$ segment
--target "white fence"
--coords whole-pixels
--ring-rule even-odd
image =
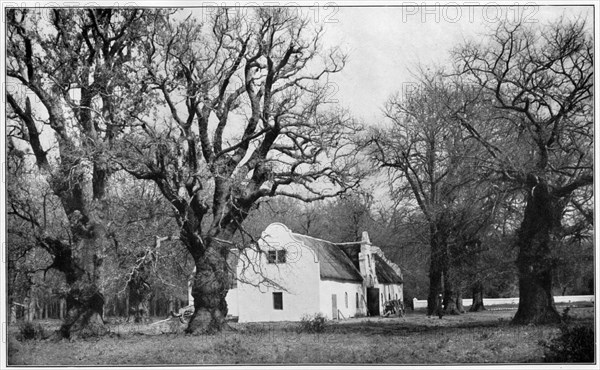
[[[555,303],[564,303],[587,302],[595,302],[595,295],[579,295],[577,296],[554,296]],[[483,301],[485,306],[503,305],[518,305],[519,301],[519,297],[515,298],[484,298]],[[415,298],[413,300],[414,307],[415,309],[427,307],[427,300],[419,300]],[[472,299],[463,299],[463,307],[468,308],[472,303]]]

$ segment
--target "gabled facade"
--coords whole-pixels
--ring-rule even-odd
[[[359,315],[381,315],[386,300],[403,300],[403,285],[401,270],[385,257],[380,248],[371,245],[368,235],[364,232],[361,242],[338,244],[294,233],[281,223],[273,223],[266,228],[257,244],[231,259],[230,265],[235,267],[237,282],[229,291],[226,298],[228,305],[228,315],[238,316],[239,322],[279,321],[297,321],[307,314],[323,313],[329,319],[347,318]]]

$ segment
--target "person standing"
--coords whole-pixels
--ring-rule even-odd
[[[443,297],[441,293],[439,294],[438,294],[436,302],[437,316],[438,314],[439,319],[442,319],[443,315]]]

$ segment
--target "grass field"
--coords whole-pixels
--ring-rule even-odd
[[[110,326],[113,334],[100,338],[72,341],[34,340],[18,341],[18,327],[10,326],[8,341],[8,363],[12,365],[92,365],[197,364],[294,363],[378,363],[401,364],[504,363],[527,363],[543,361],[544,349],[539,342],[553,338],[559,331],[558,326],[514,326],[509,324],[515,309],[505,309],[475,313],[468,313],[458,316],[446,316],[441,320],[436,317],[427,317],[421,312],[408,313],[405,318],[361,318],[328,323],[324,332],[318,334],[298,333],[298,323],[255,323],[251,324],[231,323],[231,329],[215,336],[195,336],[163,333],[174,328],[163,325],[136,325],[113,322]],[[570,313],[575,323],[593,326],[594,307],[572,308]],[[48,331],[55,329],[59,321],[45,321],[40,323]]]

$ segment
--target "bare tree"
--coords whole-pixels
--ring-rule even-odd
[[[392,123],[391,129],[374,133],[369,141],[371,154],[376,163],[390,170],[391,179],[396,199],[410,194],[425,217],[429,230],[430,259],[429,278],[428,315],[433,314],[437,309],[437,295],[444,293],[445,310],[450,313],[457,313],[456,304],[456,294],[452,269],[451,247],[457,248],[458,239],[464,236],[464,231],[455,232],[465,225],[457,225],[458,220],[456,206],[466,199],[460,195],[464,188],[476,185],[479,180],[474,163],[481,160],[479,146],[468,141],[469,134],[453,116],[454,106],[472,106],[469,95],[462,96],[462,91],[456,88],[455,81],[445,78],[442,72],[432,73],[422,72],[420,76],[420,88],[407,96],[394,95],[386,104],[386,114]]]
[[[160,113],[131,115],[142,126],[131,133],[129,143],[118,158],[122,167],[137,178],[154,181],[175,210],[180,229],[180,239],[194,259],[196,272],[192,289],[195,311],[188,328],[188,332],[212,332],[221,330],[227,311],[225,296],[230,285],[227,261],[233,235],[242,229],[242,223],[259,199],[281,195],[309,201],[338,195],[357,185],[359,172],[347,137],[359,129],[345,112],[326,109],[328,88],[323,83],[329,75],[341,71],[347,58],[337,50],[325,53],[320,46],[321,29],[315,29],[292,8],[257,8],[247,12],[217,8],[207,24],[198,24],[192,16],[180,22],[167,17],[155,21],[146,44],[145,83],[157,93],[156,102],[168,107],[169,117],[159,121]]]
[[[579,208],[571,199],[593,183],[593,113],[592,104],[593,82],[593,43],[590,31],[583,20],[570,21],[562,19],[545,27],[531,28],[501,24],[494,33],[481,44],[466,45],[455,52],[458,72],[480,91],[483,98],[494,110],[487,120],[474,119],[466,112],[458,110],[456,116],[462,123],[485,147],[492,158],[498,180],[520,187],[525,201],[524,217],[517,233],[516,245],[519,251],[517,261],[520,297],[519,308],[513,320],[516,323],[543,323],[560,321],[560,317],[555,308],[552,293],[553,260],[552,251],[560,244],[564,234],[563,222],[566,210]]]
[[[106,249],[110,246],[105,219],[108,205],[104,201],[110,176],[117,168],[110,162],[108,153],[130,122],[123,112],[134,112],[144,106],[143,90],[131,88],[129,82],[136,79],[136,72],[131,63],[138,51],[136,47],[141,30],[145,27],[147,12],[139,10],[83,9],[50,9],[46,12],[13,8],[7,10],[7,94],[9,119],[13,122],[10,139],[15,142],[15,147],[33,153],[40,177],[44,179],[51,193],[60,201],[55,205],[69,225],[58,233],[46,227],[45,223],[37,221],[35,236],[38,244],[53,257],[51,267],[63,273],[68,285],[68,291],[66,296],[68,313],[59,332],[65,337],[102,333],[106,331],[102,317],[104,298],[99,286]]]

